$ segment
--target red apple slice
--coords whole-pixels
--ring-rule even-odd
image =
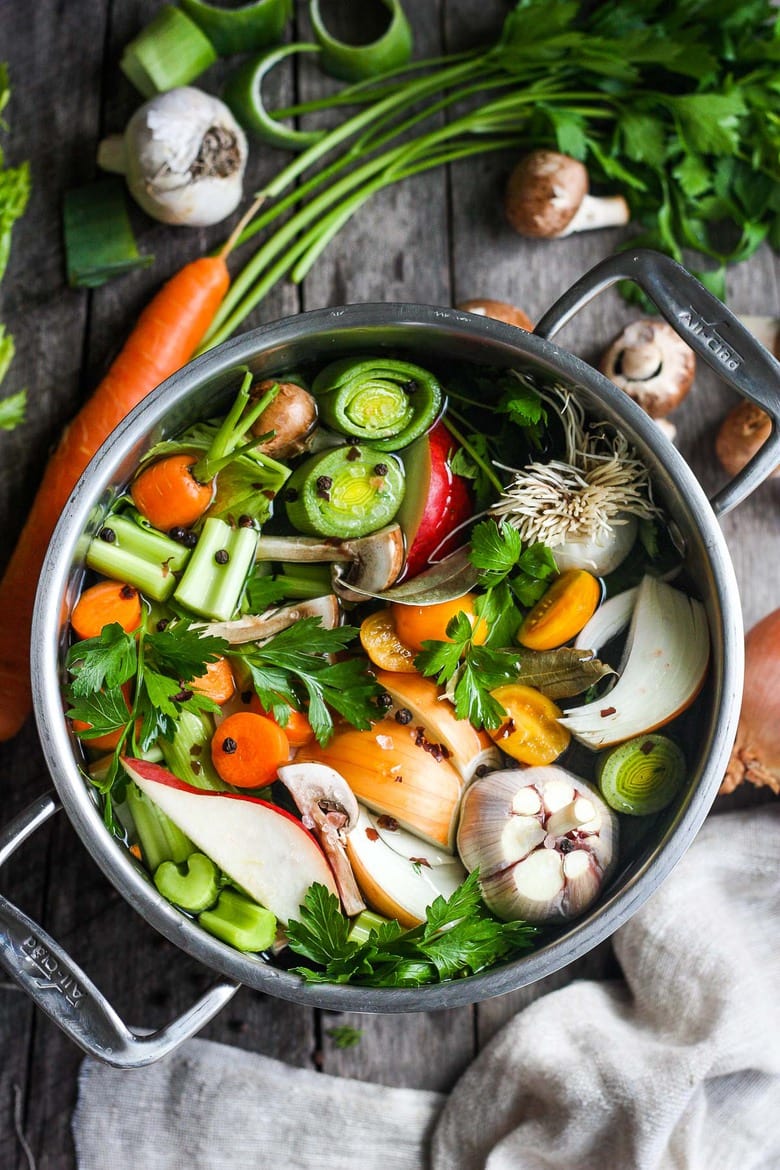
[[[396,518],[405,535],[407,548],[404,578],[412,577],[426,567],[432,554],[439,548],[438,557],[452,551],[455,545],[443,544],[447,537],[473,513],[473,502],[467,480],[453,473],[450,466],[450,456],[459,446],[441,421],[426,434],[422,436],[401,453],[405,471],[407,488],[401,508]]]
[[[337,894],[332,872],[315,839],[299,821],[285,811],[257,798],[240,794],[206,791],[191,787],[157,764],[123,757],[122,762],[126,772],[142,791],[208,856],[238,885],[285,924],[292,918],[299,918],[299,909],[311,884],[318,881]]]

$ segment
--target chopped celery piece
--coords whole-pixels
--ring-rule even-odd
[[[254,528],[232,528],[222,520],[211,517],[205,522],[197,544],[174,595],[177,602],[203,617],[228,621],[236,611],[249,572],[254,562],[258,534]]]
[[[108,178],[67,192],[64,197],[63,220],[68,284],[72,287],[98,287],[113,278],[138,267],[147,267],[153,263],[154,255],[139,253],[127,213],[124,182],[115,178]]]
[[[160,893],[173,904],[193,913],[199,913],[210,908],[217,901],[220,889],[219,872],[213,861],[202,853],[194,852],[183,862],[165,861],[154,871],[154,883]]]
[[[167,767],[179,778],[197,788],[214,791],[225,791],[227,787],[219,777],[211,761],[210,744],[213,733],[213,726],[208,716],[182,709],[178,718],[172,741],[160,738],[158,742]]]
[[[277,925],[275,916],[268,910],[233,888],[226,888],[220,893],[216,908],[200,913],[198,923],[211,934],[239,950],[253,952],[267,950],[275,942]]]
[[[170,861],[177,863],[184,862],[195,850],[195,846],[169,817],[164,813],[133,783],[129,783],[127,787],[126,800],[135,826],[143,860],[150,872],[154,873],[163,862]]]
[[[164,6],[147,26],[127,45],[120,61],[120,68],[145,98],[151,98],[157,93],[185,85],[196,78],[217,59],[217,54],[212,44],[195,22],[180,10],[171,6]]]
[[[369,910],[364,910],[353,920],[348,936],[348,941],[359,945],[367,941],[372,930],[376,930],[390,920]]]
[[[87,549],[86,565],[103,575],[132,585],[156,601],[166,601],[176,588],[176,574],[184,568],[191,555],[189,549],[159,532],[145,528],[122,516],[113,516],[108,518]]]

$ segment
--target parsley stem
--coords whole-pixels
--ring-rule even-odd
[[[451,413],[442,418],[445,426],[466,451],[475,464],[480,468],[500,495],[503,491],[503,485],[487,462],[480,456],[470,442],[452,421]]]

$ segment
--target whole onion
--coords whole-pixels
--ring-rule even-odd
[[[746,638],[745,681],[741,711],[736,740],[721,789],[722,794],[730,793],[745,780],[759,787],[765,786],[780,795],[780,609],[775,609],[751,629]]]

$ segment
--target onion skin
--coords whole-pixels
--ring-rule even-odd
[[[745,683],[740,718],[735,743],[720,792],[727,795],[746,781],[758,787],[768,787],[774,794],[780,794],[780,609],[776,609],[751,629],[746,638]]]

